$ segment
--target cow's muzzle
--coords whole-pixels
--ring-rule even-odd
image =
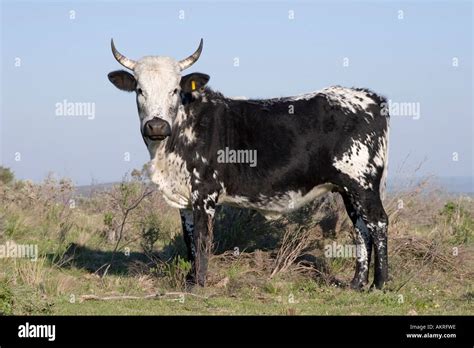
[[[143,132],[144,136],[148,138],[153,141],[160,141],[171,135],[171,130],[170,126],[168,122],[160,118],[156,117],[145,123]]]

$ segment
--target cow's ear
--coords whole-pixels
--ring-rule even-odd
[[[210,76],[205,74],[199,73],[192,73],[182,77],[181,80],[180,85],[183,92],[188,93],[198,90],[205,87],[210,78]]]
[[[119,89],[124,91],[131,92],[135,90],[137,84],[136,80],[133,75],[126,71],[122,70],[118,70],[109,73],[108,78],[112,84],[113,84]]]

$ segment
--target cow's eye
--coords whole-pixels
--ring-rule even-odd
[[[137,92],[139,95],[143,95],[143,92],[141,88],[139,88],[138,87]]]
[[[173,94],[177,94],[178,92],[178,88],[176,88],[175,90],[174,88]]]

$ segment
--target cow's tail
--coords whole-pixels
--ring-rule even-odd
[[[389,115],[387,113],[386,120],[386,128],[382,141],[382,147],[381,151],[383,151],[383,170],[380,183],[379,186],[379,191],[382,202],[385,199],[387,182],[388,168],[389,143],[389,139],[390,123]]]

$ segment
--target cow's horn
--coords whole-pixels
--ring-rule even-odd
[[[199,58],[202,51],[203,45],[203,39],[201,38],[199,46],[195,52],[193,54],[186,58],[180,61],[179,64],[181,70],[184,70],[188,68],[194,64]]]
[[[120,64],[129,69],[132,70],[134,69],[137,63],[136,62],[136,61],[129,59],[121,54],[115,47],[113,39],[111,39],[111,47],[113,54],[115,58]]]

